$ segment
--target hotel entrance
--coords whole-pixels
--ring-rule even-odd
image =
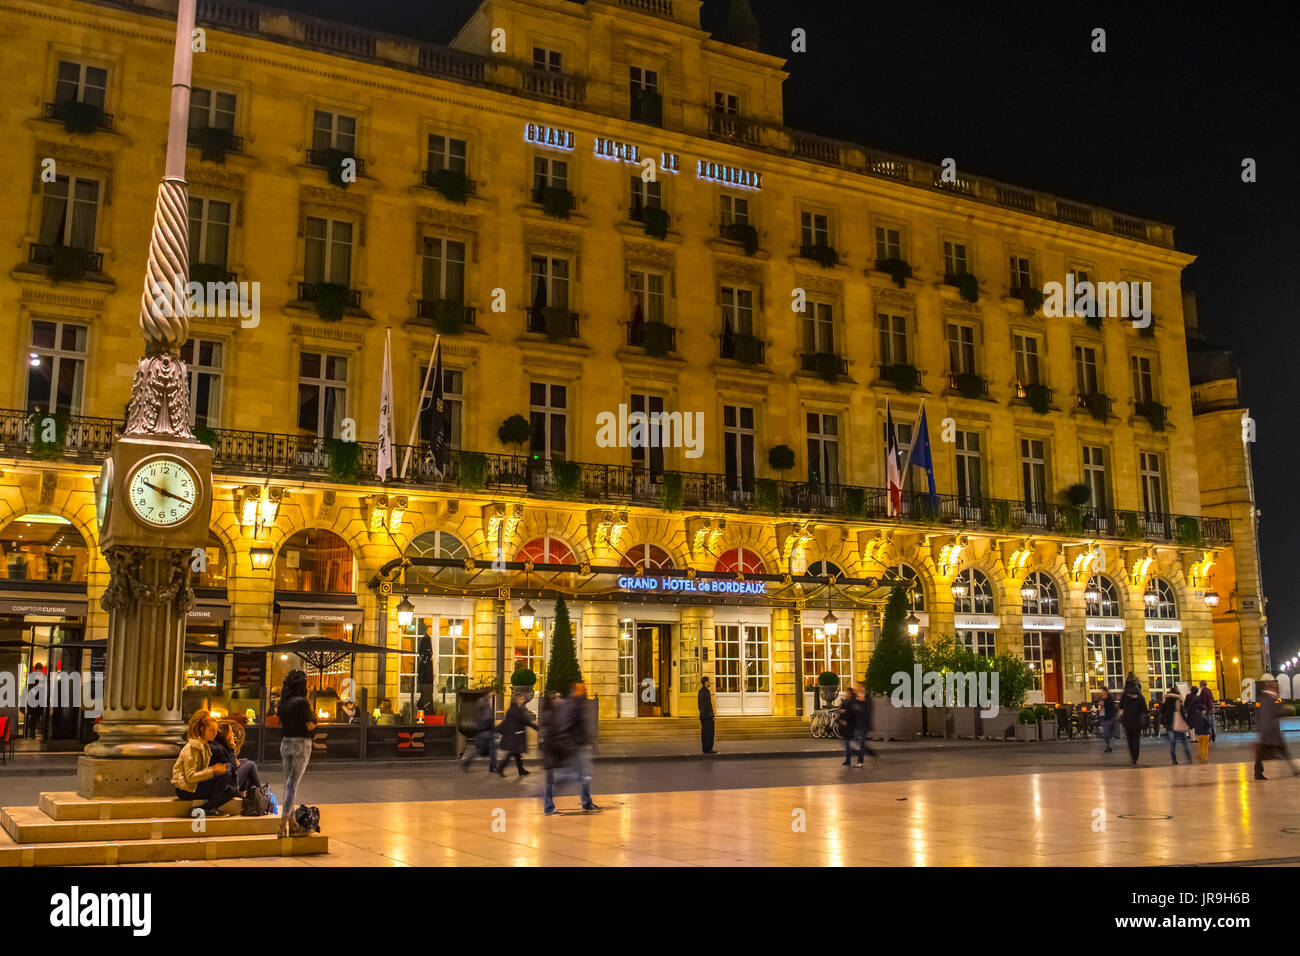
[[[671,717],[672,667],[677,625],[667,622],[641,621],[625,618],[620,621],[619,640],[619,717]]]

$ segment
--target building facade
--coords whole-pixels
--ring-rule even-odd
[[[742,15],[717,39],[699,30],[699,0],[485,0],[448,48],[225,0],[200,3],[189,160],[192,279],[234,286],[207,289],[187,347],[196,433],[215,448],[217,498],[192,631],[193,645],[245,651],[191,661],[196,689],[272,685],[293,661],[246,650],[315,633],[424,652],[423,658],[357,657],[321,679],[353,678],[376,701],[480,679],[521,666],[544,669],[556,594],[567,594],[583,667],[604,716],[692,716],[700,674],[713,675],[721,713],[788,716],[806,713],[818,672],[861,677],[873,645],[885,583],[907,583],[923,637],[953,633],[976,649],[1028,656],[1045,701],[1081,701],[1131,670],[1157,690],[1181,679],[1220,681],[1207,581],[1230,538],[1227,517],[1204,517],[1179,282],[1191,257],[1174,249],[1172,228],[788,128],[782,110],[783,61],[759,52]],[[3,532],[11,657],[104,637],[106,567],[96,548],[96,464],[119,426],[139,350],[140,282],[165,141],[171,12],[163,1],[7,0],[0,48],[16,88],[0,110],[24,187],[0,196],[13,265],[0,279],[0,330],[15,359],[0,386]],[[1065,279],[1146,283],[1153,323],[1044,316],[1041,289]],[[906,455],[925,407],[938,496],[908,486],[896,515],[886,495],[886,407]],[[385,337],[391,336],[399,475],[381,482],[374,467]],[[438,340],[450,455],[433,455],[428,369]],[[634,447],[635,412],[669,415],[668,447]],[[404,628],[393,611],[409,593],[415,621]],[[533,628],[518,620],[523,601],[538,601]],[[1230,591],[1221,562],[1212,584]]]

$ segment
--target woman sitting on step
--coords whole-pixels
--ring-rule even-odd
[[[191,716],[188,726],[188,740],[173,765],[172,782],[178,797],[185,800],[204,800],[203,811],[210,816],[219,816],[221,805],[239,796],[234,767],[222,763],[212,764],[210,742],[216,737],[218,726],[216,719],[206,710],[198,710]]]
[[[243,747],[245,736],[245,729],[238,721],[230,720],[219,721],[217,734],[210,745],[212,763],[219,763],[236,768],[236,782],[240,793],[244,794],[252,787],[262,786],[256,762],[238,756]]]

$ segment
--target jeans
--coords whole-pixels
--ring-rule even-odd
[[[546,813],[555,811],[554,788],[557,780],[572,776],[580,780],[581,790],[581,805],[583,809],[590,809],[595,806],[591,796],[591,774],[592,748],[588,746],[579,748],[561,767],[546,770],[543,794],[543,808]]]
[[[1177,763],[1176,754],[1176,745],[1181,742],[1188,762],[1190,763],[1192,759],[1188,742],[1188,734],[1183,731],[1177,731],[1169,728],[1166,733],[1169,738],[1171,758],[1174,763]]]
[[[1114,736],[1115,718],[1102,718],[1099,722],[1102,735],[1107,750],[1111,750],[1111,741]]]
[[[857,743],[857,759],[859,764],[863,763],[865,755],[877,756],[876,752],[870,747],[865,729],[856,729],[845,738],[844,746],[845,752],[844,763],[850,763],[854,744]]]
[[[239,762],[236,774],[238,788],[242,794],[251,787],[259,787],[261,782],[257,765],[253,760],[244,759]]]
[[[216,776],[199,782],[194,792],[174,788],[178,798],[186,800],[204,800],[203,811],[208,814],[216,811],[224,803],[238,795],[234,774],[229,771],[224,775]]]
[[[313,741],[311,737],[287,737],[282,739],[280,747],[282,762],[285,792],[281,807],[282,819],[290,819],[295,809],[295,801],[298,787],[304,775],[311,757]]]

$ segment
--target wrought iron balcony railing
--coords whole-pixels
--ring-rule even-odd
[[[206,133],[204,128],[190,126],[187,130],[187,142],[189,146],[201,148],[206,145],[205,138],[211,134]],[[229,132],[228,143],[225,148],[225,152],[243,153],[243,137]]]
[[[84,107],[81,102],[61,102],[57,103],[47,102],[44,106],[44,118],[67,122],[69,107]],[[114,116],[98,109],[94,115],[94,128],[107,131],[112,131],[114,123]]]
[[[417,317],[437,322],[448,328],[457,325],[474,326],[476,322],[476,309],[470,306],[463,306],[456,302],[443,299],[419,299],[417,305]]]
[[[49,244],[38,244],[32,243],[29,248],[28,262],[35,265],[49,266],[53,264],[57,249],[74,249],[84,259],[85,271],[94,272],[101,272],[103,265],[103,254],[79,249],[72,247]]]
[[[351,153],[334,149],[308,149],[306,153],[308,165],[329,169],[344,158],[351,159],[355,162],[355,172],[358,177],[365,175],[365,163],[363,159]]]
[[[386,485],[468,491],[502,490],[548,498],[710,510],[821,515],[873,523],[894,522],[1002,533],[1018,533],[1032,530],[1063,535],[1174,543],[1189,547],[1220,546],[1232,541],[1228,519],[949,495],[930,497],[923,492],[903,492],[901,514],[890,515],[886,489],[828,483],[745,478],[713,473],[672,472],[652,473],[643,466],[557,462],[521,455],[452,450],[443,462],[436,461],[427,445],[412,447],[411,468],[404,478],[390,479]],[[359,455],[349,456],[348,470],[332,458],[338,442],[318,437],[217,428],[199,430],[214,450],[214,470],[224,476],[312,480],[354,485],[380,485],[376,475],[377,443],[357,442]],[[119,420],[13,409],[0,411],[0,459],[93,462],[107,456],[125,423]],[[40,441],[45,417],[54,417],[58,438],[52,442]],[[396,446],[396,461],[404,461],[408,446]]]
[[[299,282],[298,287],[298,300],[304,302],[317,302],[320,294],[320,287],[330,283],[319,283]],[[360,308],[361,302],[361,291],[349,288],[346,291],[346,306],[350,308]]]

